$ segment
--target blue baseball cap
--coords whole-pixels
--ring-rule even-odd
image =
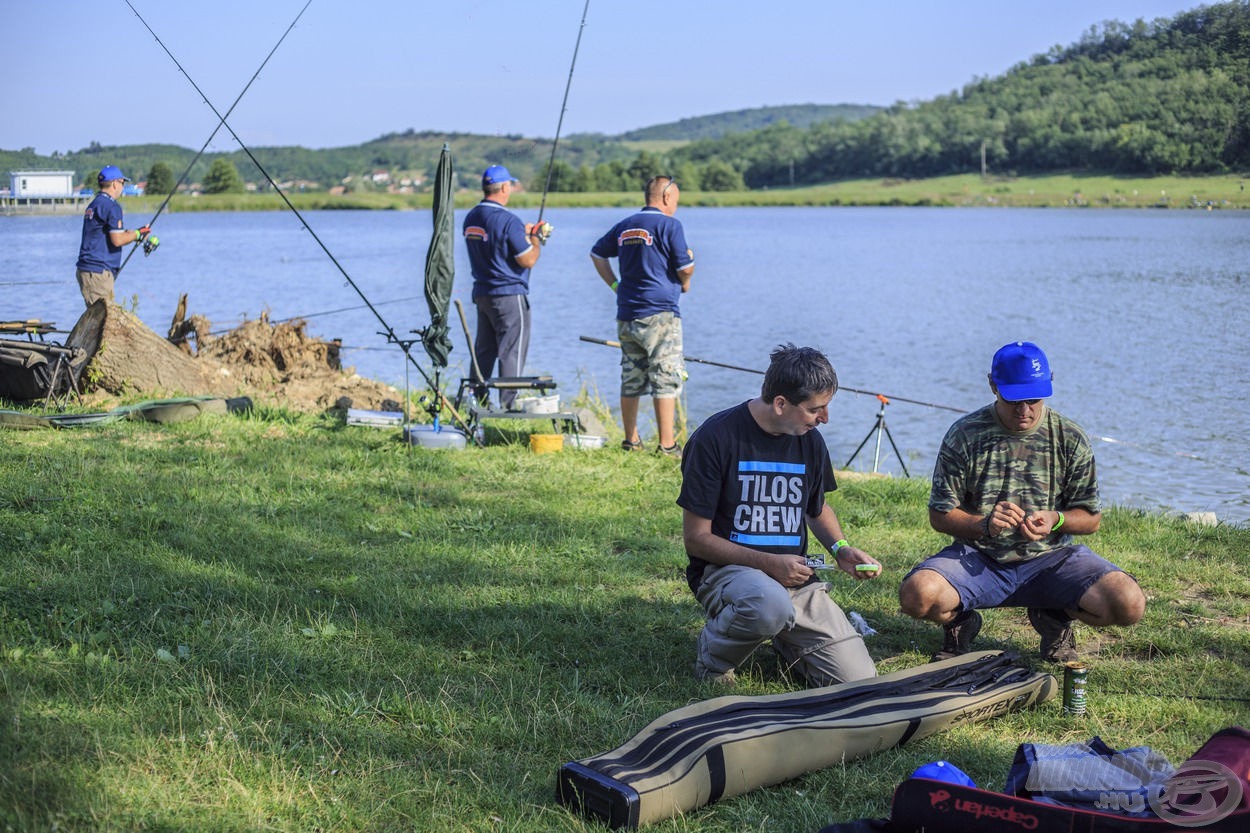
[[[975,788],[977,786],[971,777],[949,762],[941,760],[922,765],[914,771],[910,777],[915,778],[923,778],[944,781],[955,784]]]
[[[499,165],[492,165],[485,170],[482,177],[482,182],[483,186],[508,182],[517,182],[506,167]]]
[[[1000,348],[993,357],[991,379],[1003,399],[1011,402],[1049,397],[1053,394],[1052,375],[1047,357],[1037,345],[1031,342],[1014,342]]]
[[[98,180],[100,184],[120,179],[126,182],[132,181],[123,175],[122,171],[117,166],[111,165],[106,165],[99,171]]]

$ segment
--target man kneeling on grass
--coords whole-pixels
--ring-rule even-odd
[[[830,587],[805,559],[808,528],[830,553],[839,568],[858,580],[878,577],[881,563],[846,542],[840,522],[824,495],[837,487],[826,443],[816,428],[828,421],[828,405],[837,388],[837,376],[827,358],[815,349],[785,345],[773,351],[759,397],[711,416],[689,439],[682,462],[683,483],[677,503],[683,508],[683,538],[688,557],[687,580],[708,619],[698,639],[695,678],[727,685],[734,683],[735,668],[768,638],[786,664],[815,687],[876,676],[875,666],[860,636],[828,593]]]
[[[1047,407],[1045,399],[1052,395],[1052,376],[1046,355],[1032,342],[1014,342],[996,352],[989,379],[995,402],[956,421],[944,437],[934,470],[929,506],[930,526],[954,539],[951,545],[919,564],[904,580],[899,592],[901,609],[910,616],[944,625],[944,642],[934,661],[968,652],[983,623],[978,608],[1027,607],[1030,622],[1041,636],[1041,656],[1048,661],[1066,662],[1078,659],[1071,623],[1074,618],[1096,627],[1136,624],[1144,613],[1145,595],[1132,577],[1072,538],[1097,532],[1101,519],[1093,453],[1081,427]]]

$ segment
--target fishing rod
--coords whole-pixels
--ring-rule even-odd
[[[1118,439],[1114,437],[1090,434],[1089,438],[1109,444],[1130,446],[1152,453],[1167,456],[1172,456],[1206,462],[1205,458],[1192,453],[1181,451],[1168,451],[1144,444]],[[967,409],[961,409],[950,406],[883,394],[839,385],[839,390],[844,390],[852,393],[884,397],[889,401],[897,401],[967,414]],[[760,375],[765,372],[755,369],[696,358],[691,356],[683,356],[686,361],[692,362]],[[579,340],[591,343],[620,348],[620,342],[599,339],[582,335]]]
[[[468,436],[471,432],[469,426],[454,406],[438,388],[411,354],[408,346],[412,343],[402,341],[389,324],[316,233],[311,226],[225,118],[216,108],[138,11],[131,5],[131,9],[167,55],[217,117],[244,152],[338,270],[383,327],[389,342],[400,345],[408,362],[413,365],[438,397],[441,406],[445,407]]]
[[[226,118],[230,115],[280,46],[298,22],[312,1],[308,0],[278,41],[273,47],[212,132],[199,151],[190,162],[169,193],[164,199],[147,225],[151,227],[155,223],[179,188],[184,184],[193,168],[224,124]],[[131,257],[139,247],[135,246],[130,249],[114,275],[115,279],[125,267]],[[149,247],[146,241],[144,245],[145,254],[149,254],[155,249],[156,241]],[[127,4],[142,22],[143,19],[130,1],[126,0]]]
[[[913,399],[884,394],[874,391],[865,390],[839,385],[839,390],[844,390],[852,393],[868,395],[879,397],[883,396],[890,401],[897,401],[961,413],[967,413],[967,409],[961,409],[950,406]],[[764,375],[764,371],[755,369],[702,359],[687,355],[683,357],[685,361],[692,362],[759,375]],[[617,341],[603,340],[583,335],[579,337],[581,341],[619,348],[621,344]]]
[[[541,226],[546,203],[552,179],[554,162],[563,120],[567,107],[567,102],[581,38],[585,25],[590,0],[586,0],[584,7],[570,67],[562,104],[547,170],[545,183],[538,218],[537,225]]]

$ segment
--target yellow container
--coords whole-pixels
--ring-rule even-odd
[[[539,434],[535,433],[530,435],[530,446],[532,451],[536,453],[544,453],[557,452],[562,450],[564,446],[563,434]]]

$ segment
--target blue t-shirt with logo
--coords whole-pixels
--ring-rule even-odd
[[[484,296],[527,295],[530,270],[519,266],[514,259],[529,250],[533,245],[526,236],[524,223],[515,215],[497,202],[484,199],[466,215],[462,228],[474,280],[472,297],[475,301]]]
[[[97,273],[108,271],[115,273],[120,269],[122,247],[114,247],[109,240],[109,230],[123,230],[123,212],[119,203],[106,193],[100,192],[85,209],[79,255],[76,268],[81,271]]]
[[[695,262],[689,251],[681,222],[663,213],[659,208],[648,206],[618,223],[593,245],[591,255],[603,259],[618,257],[620,278],[617,293],[617,320],[632,321],[662,312],[671,312],[680,317],[679,302],[682,283],[677,273]]]
[[[827,445],[816,429],[801,435],[772,435],[762,429],[751,414],[746,402],[711,416],[694,432],[683,451],[681,488],[676,504],[702,518],[711,520],[711,531],[719,537],[759,551],[787,555],[805,554],[808,534],[807,516],[817,516],[823,511],[826,492],[834,491],[837,487]],[[692,590],[697,588],[708,562],[690,555],[686,578]]]

